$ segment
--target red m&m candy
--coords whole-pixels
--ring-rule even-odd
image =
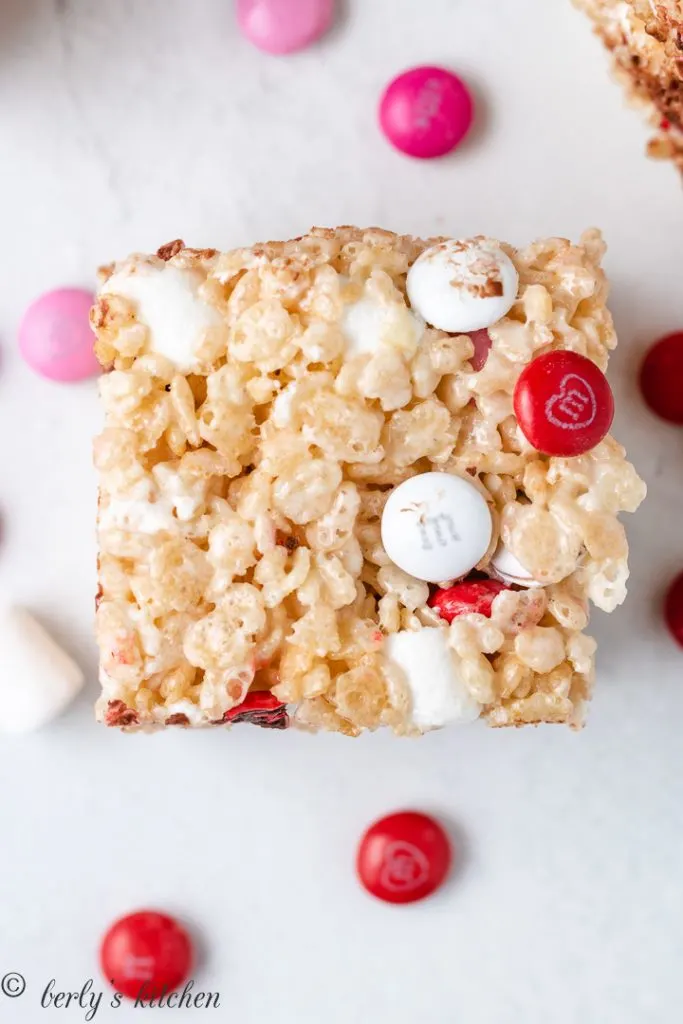
[[[514,409],[521,430],[531,445],[539,451],[550,456],[569,457],[582,455],[597,446],[608,433],[614,414],[614,402],[610,387],[604,375],[592,361],[577,353],[569,351],[553,351],[538,357],[528,364],[518,379],[514,394]]]
[[[429,599],[428,604],[439,612],[442,618],[450,623],[455,618],[463,614],[476,613],[490,618],[494,599],[501,591],[508,589],[504,583],[494,580],[481,580],[477,581],[458,583],[451,587],[437,590]]]
[[[439,823],[427,815],[412,810],[392,814],[376,821],[362,837],[357,854],[357,873],[365,889],[378,898],[391,903],[407,903],[420,900],[432,894],[445,881],[452,859],[450,841]]]
[[[665,619],[670,632],[679,645],[683,646],[683,572],[671,583],[665,601]]]
[[[224,716],[224,721],[235,724],[245,722],[267,728],[286,729],[289,724],[286,705],[280,701],[269,691],[250,691],[246,696],[243,702],[227,711]]]
[[[491,338],[486,328],[471,332],[469,336],[474,346],[474,352],[470,361],[473,371],[478,372],[483,368],[487,361],[491,346]]]
[[[152,999],[175,990],[187,979],[192,961],[192,948],[188,933],[172,918],[156,911],[139,911],[124,917],[115,922],[104,936],[100,952],[101,970],[117,991],[131,999]]]
[[[650,348],[643,362],[640,375],[640,386],[645,401],[652,411],[664,420],[677,424],[683,424],[683,388],[680,383],[683,379],[683,333],[674,333],[664,337]]]

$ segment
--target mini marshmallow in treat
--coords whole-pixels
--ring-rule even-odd
[[[411,722],[417,727],[423,730],[439,728],[450,723],[468,723],[478,718],[482,707],[476,702],[459,676],[455,656],[447,642],[448,630],[440,627],[427,627],[415,632],[403,631],[388,636],[385,646],[385,654],[391,663],[400,669],[411,699]]]
[[[429,324],[441,330],[453,333],[466,333],[486,328],[494,324],[508,313],[516,299],[519,281],[515,266],[507,255],[494,241],[480,236],[464,240],[449,239],[425,250],[409,269],[406,284],[407,292],[413,309]]]
[[[364,354],[374,354],[382,344],[389,342],[406,351],[408,355],[412,355],[422,336],[426,326],[423,320],[407,307],[402,309],[394,304],[384,303],[366,287],[359,298],[345,304],[341,324],[342,332],[346,342],[346,353],[349,358]],[[340,279],[343,286],[348,285],[349,279],[341,274]]]
[[[508,548],[501,541],[487,568],[490,573],[497,579],[508,584],[513,584],[530,589],[542,587],[543,583],[537,581]]]
[[[60,714],[82,689],[84,678],[82,671],[28,612],[19,608],[12,608],[0,613],[0,733],[19,734],[36,730]]]
[[[486,554],[492,538],[492,520],[487,502],[478,489],[466,479],[446,473],[428,472],[413,477],[398,485],[390,495],[383,510],[381,525],[382,542],[389,558],[405,572],[423,581],[434,582],[460,578],[470,571]]]
[[[167,264],[161,267],[148,263],[136,263],[113,274],[101,289],[100,295],[119,295],[129,300],[135,308],[137,320],[148,328],[150,349],[168,359],[182,372],[191,372],[200,363],[197,351],[207,330],[222,323],[217,310],[203,300],[198,291],[202,278],[195,271]]]

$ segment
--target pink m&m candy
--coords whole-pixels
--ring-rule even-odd
[[[325,33],[332,23],[334,15],[334,0],[238,0],[237,5],[238,24],[246,37],[257,47],[266,52],[278,55],[290,53],[308,46]]]
[[[101,369],[93,352],[94,336],[89,323],[89,312],[94,300],[92,293],[78,288],[63,288],[45,293],[28,307],[20,324],[18,337],[19,349],[27,364],[40,375],[55,381],[68,382],[81,380],[98,374]]]
[[[381,128],[388,139],[398,150],[411,156],[424,159],[445,155],[459,144],[470,128],[473,116],[473,103],[470,93],[459,77],[444,69],[432,66],[423,66],[406,71],[391,82],[381,99],[379,115]]]

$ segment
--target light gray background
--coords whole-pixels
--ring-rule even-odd
[[[29,985],[23,999],[0,1003],[0,1018],[18,1024],[83,1019],[81,1010],[39,1010],[40,992],[49,978],[74,989],[94,975],[99,936],[113,917],[143,904],[167,908],[198,929],[204,953],[197,986],[222,992],[222,1018],[249,1024],[384,1022],[394,1024],[672,1024],[680,1019],[683,928],[683,655],[665,635],[658,607],[666,580],[682,566],[683,432],[656,422],[639,403],[634,376],[643,349],[661,330],[683,327],[683,197],[676,173],[641,156],[646,132],[607,77],[604,57],[583,18],[562,0],[349,0],[343,21],[323,45],[281,60],[260,54],[237,34],[230,0],[3,0],[0,4],[0,588],[38,613],[89,671],[88,689],[61,721],[38,735],[0,743],[0,971],[21,970]],[[611,619],[596,612],[600,679],[588,729],[576,736],[556,728],[500,733],[476,727],[430,735],[418,743],[371,735],[359,741],[248,729],[130,737],[94,725],[95,654],[91,637],[94,582],[94,486],[89,445],[99,423],[95,384],[55,386],[31,374],[15,353],[15,329],[25,305],[45,288],[91,282],[96,264],[182,236],[190,245],[226,247],[296,234],[311,225],[353,222],[422,233],[488,233],[519,244],[548,233],[575,237],[589,224],[604,227],[621,347],[610,368],[620,405],[616,429],[651,486],[650,500],[629,526],[634,556],[630,601]],[[402,910],[371,901],[355,883],[352,867],[356,839],[373,817],[408,804],[442,815],[465,836],[461,873],[437,899]],[[374,125],[379,91],[396,72],[420,62],[439,62],[461,71],[481,94],[478,132],[458,154],[441,162],[415,163],[391,151]],[[96,1020],[140,1020],[131,1009],[102,1010]],[[197,1010],[170,1015],[179,1022],[202,1017]]]

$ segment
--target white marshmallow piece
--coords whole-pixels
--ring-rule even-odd
[[[219,325],[221,321],[218,311],[202,299],[198,292],[202,277],[194,271],[166,264],[162,267],[147,263],[134,263],[111,276],[99,293],[120,295],[134,304],[138,321],[148,327],[150,350],[168,358],[181,372],[189,372],[199,364],[197,349],[208,329]]]
[[[345,306],[341,322],[341,326],[346,342],[346,352],[348,357],[354,357],[361,354],[374,354],[383,343],[391,342],[392,338],[397,339],[405,338],[405,345],[409,355],[413,353],[424,332],[425,323],[410,310],[383,304],[376,298],[365,295],[357,300]]]
[[[507,547],[501,542],[495,552],[487,568],[491,575],[502,582],[509,584],[513,584],[530,589],[543,587],[543,583],[535,580],[533,576]]]
[[[341,323],[342,332],[346,341],[346,353],[348,357],[375,353],[381,345],[394,342],[412,356],[425,330],[425,322],[413,310],[385,304],[373,296],[365,295],[345,305]]]
[[[10,608],[0,613],[0,733],[13,734],[27,733],[38,729],[60,714],[76,696],[84,684],[84,673],[66,653],[28,612],[20,608]]]
[[[478,719],[482,708],[472,696],[459,676],[456,659],[447,642],[448,629],[436,627],[428,627],[415,632],[401,631],[388,637],[385,646],[385,655],[393,665],[400,669],[411,698],[411,722],[423,731],[438,728],[453,723],[468,723]]]
[[[404,571],[417,579],[433,583],[460,578],[469,572],[486,554],[492,538],[492,520],[487,502],[478,489],[466,479],[445,473],[429,472],[412,477],[396,487],[385,504],[381,524],[382,543],[391,561]]]
[[[514,303],[517,295],[519,279],[515,266],[507,255],[494,241],[481,237],[463,240],[448,240],[425,250],[409,269],[406,284],[407,292],[413,309],[429,324],[441,330],[452,333],[464,333],[490,327],[507,314]]]

